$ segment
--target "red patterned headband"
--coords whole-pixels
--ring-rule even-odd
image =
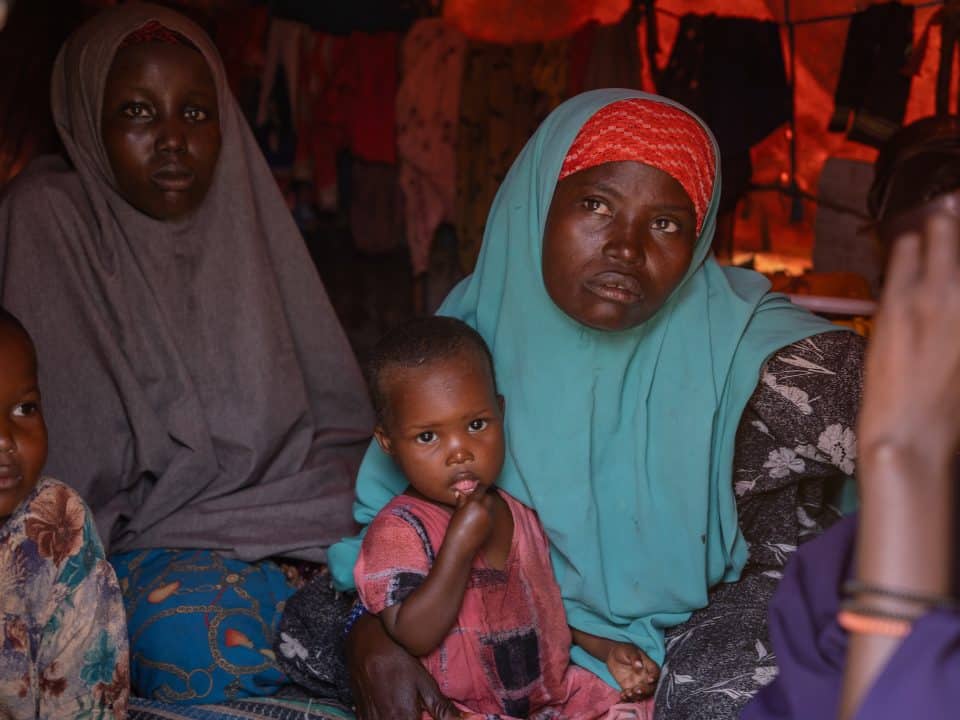
[[[122,49],[134,45],[155,42],[182,45],[194,49],[198,48],[187,38],[181,34],[168,28],[157,21],[152,20],[126,36],[117,49]]]
[[[713,145],[709,135],[695,118],[677,107],[649,99],[632,98],[615,102],[602,108],[585,123],[574,140],[565,158],[558,181],[576,172],[609,162],[626,161],[642,162],[665,172],[678,181],[693,201],[697,217],[697,231],[701,230],[713,190],[716,167]]]

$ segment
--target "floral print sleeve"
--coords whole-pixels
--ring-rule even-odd
[[[776,675],[776,658],[770,650],[766,622],[768,601],[782,576],[783,567],[800,544],[828,528],[840,515],[836,505],[844,485],[852,479],[857,457],[855,422],[862,389],[864,339],[850,332],[831,332],[812,337],[781,349],[768,359],[761,371],[758,385],[746,408],[738,428],[733,469],[733,488],[737,502],[740,527],[750,547],[750,557],[739,582],[719,585],[710,592],[709,605],[666,633],[667,655],[657,692],[655,716],[660,720],[713,720],[738,717],[740,708]]]
[[[129,661],[125,619],[120,590],[113,569],[106,560],[89,510],[72,488],[45,477],[0,528],[0,717],[31,718],[124,719],[129,689]]]
[[[820,534],[839,517],[837,505],[845,484],[853,478],[857,454],[855,423],[862,387],[864,340],[851,332],[837,332],[815,336],[779,350],[762,368],[759,387],[748,404],[738,430],[734,466],[734,485],[741,528],[750,546],[750,567],[779,574],[788,554],[804,541]]]

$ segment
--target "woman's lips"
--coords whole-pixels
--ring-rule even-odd
[[[188,169],[181,166],[169,166],[157,171],[151,175],[151,180],[156,186],[162,190],[170,192],[183,192],[191,188],[195,179],[194,173]]]
[[[592,293],[604,299],[621,304],[634,304],[643,300],[644,295],[640,281],[633,276],[614,271],[606,271],[593,276],[585,283],[585,287]]]

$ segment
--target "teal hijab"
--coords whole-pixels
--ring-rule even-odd
[[[693,610],[706,606],[711,585],[737,579],[749,554],[738,524],[731,476],[736,431],[765,359],[779,348],[806,337],[837,328],[769,292],[769,282],[753,271],[720,267],[709,253],[720,191],[719,170],[690,269],[658,314],[640,326],[621,332],[597,331],[578,324],[555,306],[546,292],[541,270],[541,246],[548,209],[565,155],[582,125],[602,107],[622,99],[638,97],[686,109],[666,99],[629,90],[610,89],[587,92],[563,103],[545,120],[515,161],[493,202],[475,272],[453,289],[438,313],[461,318],[480,332],[492,349],[500,390],[506,398],[507,454],[500,487],[537,511],[551,543],[553,563],[571,625],[592,634],[635,643],[660,664],[664,658],[663,629],[685,622]],[[354,515],[364,525],[407,483],[391,461],[373,442],[360,468]],[[353,587],[352,570],[361,542],[354,537],[331,548],[328,557],[338,587]],[[575,647],[573,658],[616,686],[602,664]]]

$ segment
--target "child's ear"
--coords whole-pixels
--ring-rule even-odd
[[[497,400],[500,410],[502,416],[505,411],[505,397],[501,394],[497,394]]]
[[[374,429],[374,436],[380,448],[388,455],[392,455],[392,447],[390,438],[383,426],[379,424],[377,424]]]

